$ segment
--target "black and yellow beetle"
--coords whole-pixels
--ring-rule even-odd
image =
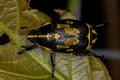
[[[82,53],[84,53],[84,52],[89,54],[91,52],[91,48],[94,43],[96,42],[97,38],[97,33],[94,28],[95,27],[93,27],[87,23],[84,23],[80,21],[76,20],[69,19],[65,19],[63,20],[59,20],[54,23],[48,22],[43,25],[39,29],[35,30],[33,30],[29,31],[28,36],[27,34],[27,39],[31,41],[33,43],[41,48],[46,49],[44,50],[50,51],[66,53],[76,53],[74,54],[78,55]],[[31,48],[36,46],[34,46],[32,44]],[[30,46],[29,47],[30,49]]]
[[[34,43],[41,48],[46,49],[44,50],[50,51],[66,53],[74,53],[78,54],[86,52],[91,52],[91,48],[94,43],[96,42],[97,38],[97,34],[95,30],[92,26],[87,23],[83,23],[77,20],[66,19],[64,20],[59,20],[56,22],[51,24],[51,22],[48,22],[38,29],[36,30],[32,30],[28,33],[27,38],[29,40]]]
[[[31,41],[31,42],[35,44],[31,46],[21,46],[26,49],[24,49],[24,50],[18,53],[19,54],[23,53],[24,51],[28,51],[34,48],[39,46],[41,48],[45,50],[50,52],[51,61],[52,65],[52,74],[53,76],[54,68],[54,59],[53,61],[54,56],[53,53],[56,52],[68,53],[72,53],[76,55],[92,55],[98,57],[98,56],[93,53],[91,49],[92,45],[96,42],[97,38],[97,33],[94,27],[93,28],[90,24],[82,22],[78,20],[70,19],[64,19],[62,20],[56,20],[49,22],[44,23],[43,25],[38,28],[39,29],[29,31],[27,28],[28,27],[21,27],[22,29],[26,28],[29,32],[27,35],[27,39]]]

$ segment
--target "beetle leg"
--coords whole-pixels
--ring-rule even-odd
[[[104,56],[105,55],[100,56],[96,54],[94,54],[96,53],[91,50],[88,54],[89,55],[94,56],[98,58],[103,58]]]
[[[102,23],[104,24],[99,24],[94,27],[100,27],[106,25],[110,25],[110,23]]]
[[[31,31],[26,27],[20,27],[20,29],[25,29],[29,32]]]
[[[79,52],[77,53],[73,53],[77,56],[86,56],[84,55],[94,56],[98,58],[103,58],[104,56],[105,55],[100,56],[96,54],[95,55],[95,51],[94,53],[92,50],[88,52],[84,52],[79,54]]]
[[[63,15],[70,11],[71,10],[66,10],[61,14],[59,14],[53,21],[52,19],[52,23],[55,23],[58,19],[59,21],[60,17],[65,16]]]
[[[52,79],[54,76],[55,64],[55,53],[53,52],[51,53],[50,54],[50,58],[52,66]]]
[[[87,54],[84,53],[76,52],[72,54],[75,54],[73,55],[80,56],[85,56]]]
[[[35,48],[36,47],[38,46],[35,44],[34,45],[28,46],[22,46],[20,47],[25,48],[21,51],[17,53],[20,54],[21,54],[25,52],[25,51],[29,51]]]
[[[34,44],[30,46],[20,46],[24,48],[25,48],[26,51],[28,51],[35,48],[36,47],[38,46],[35,44]]]

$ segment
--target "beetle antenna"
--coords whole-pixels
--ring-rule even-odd
[[[110,25],[110,23],[102,23],[104,24],[99,24],[94,27],[100,27],[106,25]]]
[[[94,27],[100,27],[105,25],[103,24],[99,24]]]

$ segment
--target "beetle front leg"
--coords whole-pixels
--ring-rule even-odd
[[[36,47],[38,46],[35,44],[34,44],[30,46],[22,46],[20,47],[25,48],[21,51],[17,53],[20,54],[21,54],[25,52],[25,51],[29,51],[35,48]]]

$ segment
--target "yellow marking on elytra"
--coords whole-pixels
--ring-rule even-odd
[[[89,51],[90,49],[91,51],[90,39],[90,29],[92,26],[86,23],[86,24],[88,28],[88,35],[87,36],[88,40],[88,44],[85,50]]]
[[[67,49],[66,52],[68,52],[75,51],[73,49]]]
[[[71,21],[66,21],[67,24],[73,24],[75,22]]]
[[[87,50],[91,50],[92,45],[90,44],[91,40],[90,37],[91,37],[90,33],[91,35],[90,30],[92,27],[92,26],[86,23],[86,24],[88,27],[88,29],[89,31],[87,36],[88,40],[88,45],[86,49]],[[97,38],[96,37],[93,41],[92,39],[92,44],[94,44],[96,42]],[[97,36],[97,31],[96,33],[95,29],[92,29],[92,33],[96,34]]]
[[[70,27],[70,25],[66,24],[57,24],[57,28],[63,28]]]
[[[97,40],[97,38],[96,38],[92,40],[92,44],[96,44],[95,43]]]
[[[75,45],[80,42],[77,38],[69,38],[63,43],[66,45],[70,45],[68,46]]]
[[[96,33],[95,29],[92,29],[92,33],[96,34],[97,36],[97,31]]]
[[[55,46],[59,49],[62,49],[63,47],[63,49],[71,47],[67,45],[57,45]]]
[[[65,31],[67,34],[71,34],[75,35],[80,33],[80,31],[79,30],[75,28],[67,27],[66,29],[65,27]]]
[[[57,28],[64,28],[65,32],[68,34],[70,34],[75,35],[80,33],[80,31],[79,30],[75,28],[71,28],[70,25],[66,24],[57,24]]]

